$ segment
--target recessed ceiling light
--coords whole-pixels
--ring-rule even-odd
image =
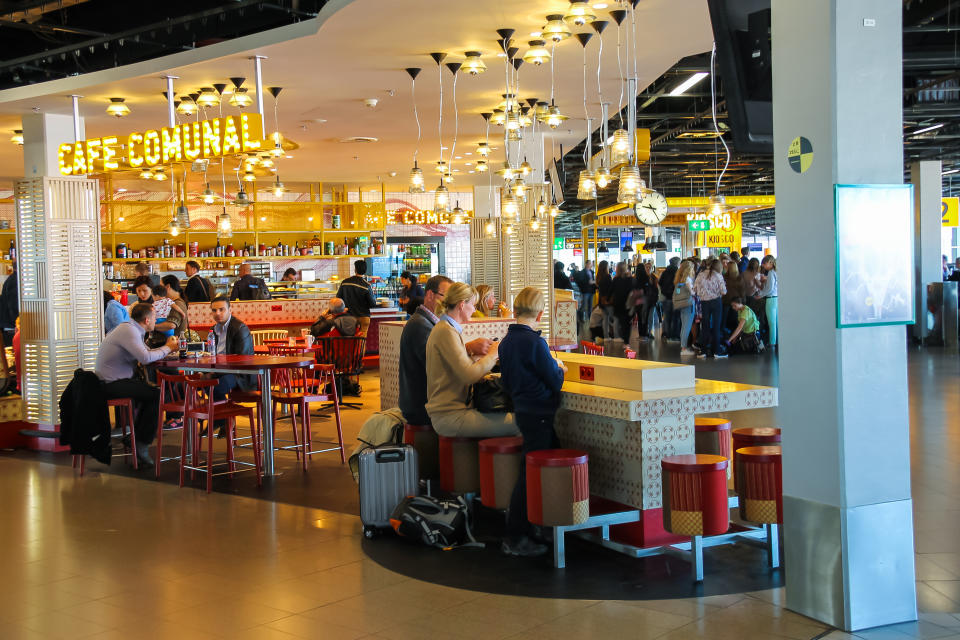
[[[455,159],[462,159],[462,156],[455,156]]]
[[[397,176],[397,172],[396,171],[392,171],[390,172],[389,173],[390,177],[395,177]]]
[[[542,32],[540,31],[534,31],[530,32],[530,37],[538,38],[542,36]],[[606,6],[605,4],[604,7]]]
[[[448,150],[448,147],[446,146],[441,146],[440,149],[443,150]]]
[[[125,188],[121,187],[117,189],[117,192],[125,192],[128,190]]]
[[[470,170],[469,172],[470,174],[474,174],[475,172],[474,170]]]
[[[507,57],[507,54],[504,52],[499,52],[498,54],[497,52],[497,57],[503,58]]]
[[[469,156],[473,155],[473,153],[471,152],[465,152],[464,155]]]
[[[472,163],[471,162],[467,162],[466,161],[465,166],[472,166]]]
[[[606,9],[608,7],[608,3],[604,3],[600,2],[602,3],[596,3],[592,5],[592,8],[598,10]]]
[[[294,157],[291,155],[286,155],[285,157],[288,159],[292,159]]]

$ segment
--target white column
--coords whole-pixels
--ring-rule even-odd
[[[72,116],[57,114],[27,114],[22,117],[24,141],[23,155],[24,159],[24,176],[28,178],[45,176],[52,177],[61,176],[58,163],[58,149],[60,144],[74,142],[74,124]],[[80,124],[82,136],[84,131],[83,118]]]
[[[930,331],[927,325],[927,283],[942,281],[941,260],[941,213],[942,191],[941,160],[911,163],[911,181],[914,186],[914,250],[916,322],[913,328],[913,337],[919,340],[925,339]]]
[[[848,631],[916,619],[916,606],[910,478],[906,337],[903,325],[837,329],[835,310],[835,255],[834,184],[902,183],[902,2],[898,0],[772,0],[774,156],[777,204],[780,352],[780,412],[783,435],[784,528],[787,608]],[[804,174],[790,169],[787,148],[798,135],[813,143],[813,163]]]

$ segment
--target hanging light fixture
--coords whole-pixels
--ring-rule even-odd
[[[536,209],[537,216],[546,216],[549,209],[542,194]]]
[[[484,160],[478,160],[475,164],[475,170],[480,173],[484,173],[488,171],[488,163]]]
[[[485,231],[488,236],[494,236],[496,228],[492,221],[488,221],[485,226]]]
[[[525,157],[519,168],[519,171],[522,176],[525,177],[529,176],[532,172],[532,167]]]
[[[222,207],[222,212],[218,217],[217,222],[218,236],[222,238],[228,238],[233,236],[232,222],[231,218],[225,206]],[[238,202],[240,195],[238,192]]]
[[[279,175],[278,175],[272,187],[272,191],[274,196],[278,198],[282,196],[285,191],[286,191],[285,186],[280,180]]]
[[[728,207],[726,203],[725,196],[717,194],[708,197],[709,203],[706,211],[707,215],[716,215],[725,213],[727,211]]]
[[[248,206],[250,203],[250,201],[242,183],[241,183],[235,199],[235,205],[240,206]]]
[[[540,220],[539,213],[535,210],[530,220],[530,229],[535,232],[539,230],[540,226]]]
[[[592,171],[585,169],[579,172],[577,198],[581,200],[588,200],[596,198],[596,184],[595,177]]]
[[[154,175],[153,171],[149,168],[145,168],[139,172],[139,177],[142,179],[153,179]]]
[[[601,189],[605,188],[611,183],[612,179],[610,172],[606,167],[601,165],[595,172],[595,176],[596,186]]]
[[[512,223],[506,223],[504,226],[504,233],[509,236],[513,234],[513,227]]]
[[[463,224],[464,218],[464,210],[459,206],[459,202],[457,202],[455,207],[453,210],[453,224]]]
[[[560,211],[559,205],[554,202],[550,207],[549,212],[551,218],[555,218],[559,215]]]
[[[514,197],[518,199],[526,200],[526,194],[529,188],[519,179],[509,187]]]
[[[417,167],[415,162],[415,166],[410,170],[408,193],[424,193],[424,178],[422,170]]]
[[[567,13],[562,17],[563,21],[569,25],[576,27],[581,27],[593,22],[596,18],[592,11],[590,6],[586,0],[571,0]]]
[[[490,118],[491,123],[497,126],[503,126],[506,120],[506,114],[502,109],[496,108],[493,112]]]
[[[130,114],[130,108],[125,104],[125,98],[110,98],[110,103],[106,109],[107,114],[120,118]]]
[[[509,162],[504,162],[501,168],[496,171],[497,174],[502,176],[505,181],[510,181],[514,179],[517,175],[517,170],[512,167]]]
[[[560,113],[558,108],[555,104],[551,104],[548,108],[547,116],[542,119],[551,129],[557,129],[568,117]]]
[[[478,144],[476,152],[479,155],[485,158],[490,154],[491,150],[490,145],[486,142],[482,142]]]
[[[220,104],[220,100],[219,96],[212,87],[205,87],[201,89],[199,96],[198,96],[195,101],[198,106],[205,108],[210,108],[218,106]]]
[[[275,158],[279,158],[285,155],[282,145],[282,136],[279,131],[278,110],[278,97],[283,87],[271,86],[266,89],[272,96],[274,100],[274,109],[275,131],[271,136],[274,142],[273,148],[268,151],[269,155]]]
[[[170,236],[175,237],[179,236],[180,232],[179,224],[176,215],[171,220],[168,226],[168,232]]]
[[[237,87],[233,92],[229,100],[229,104],[239,109],[243,109],[252,105],[253,101],[253,97],[248,93],[248,89],[244,87]]]
[[[486,65],[481,59],[481,52],[473,51],[465,52],[465,60],[462,64],[462,69],[471,75],[475,76],[484,73],[486,70]]]
[[[533,40],[528,42],[530,48],[528,50],[523,57],[524,62],[539,66],[551,59],[551,55],[545,46],[545,41],[541,40]]]
[[[191,116],[197,112],[198,108],[192,97],[188,95],[180,96],[179,103],[176,107],[176,112],[182,115]]]
[[[449,173],[449,169],[448,165],[445,161],[441,160],[436,163],[435,168],[437,172],[445,174]]]
[[[569,38],[572,34],[569,28],[563,19],[563,15],[557,14],[546,15],[547,22],[542,31],[543,36],[554,43],[559,43]]]
[[[644,181],[640,178],[638,166],[633,165],[629,165],[621,168],[620,172],[617,199],[618,203],[629,205],[635,205],[640,198],[642,191],[645,186]]]
[[[163,167],[158,167],[153,173],[153,179],[160,181],[165,181],[168,177]]]
[[[590,168],[592,137],[592,120],[589,116],[586,97],[586,47],[593,34],[585,31],[585,33],[576,33],[576,37],[583,47],[583,101],[584,115],[586,122],[586,130],[583,159],[585,169],[579,173],[577,199],[586,200],[597,198],[595,174]],[[568,20],[566,15],[563,20]]]
[[[248,168],[244,173],[242,177],[243,181],[248,182],[256,182],[256,175]]]
[[[406,68],[405,71],[411,79],[412,88],[411,92],[412,96],[413,109],[418,131],[417,143],[415,148],[414,157],[414,166],[410,171],[409,175],[408,188],[408,193],[423,193],[425,188],[424,181],[423,172],[417,165],[417,159],[421,138],[421,128],[418,115],[415,90],[415,80],[422,68]]]
[[[11,142],[20,146],[24,145],[23,131],[20,129],[13,130],[13,134],[10,139]]]
[[[611,165],[616,166],[630,162],[631,148],[629,134],[627,130],[623,129],[619,129],[613,132],[613,138],[610,150]]]
[[[210,183],[208,182],[205,189],[202,193],[202,198],[204,203],[209,205],[214,203],[216,196],[210,187]]]
[[[440,184],[436,189],[434,195],[434,212],[438,214],[450,212],[450,196],[448,188],[443,183],[442,177]]]
[[[501,203],[501,213],[503,218],[511,218],[517,215],[519,208],[517,198],[511,194],[503,196]]]

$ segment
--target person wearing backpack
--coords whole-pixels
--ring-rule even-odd
[[[517,322],[509,327],[499,351],[502,381],[505,391],[513,401],[516,424],[523,437],[523,460],[529,452],[559,447],[559,443],[554,427],[554,420],[559,404],[566,366],[552,357],[546,342],[538,329],[545,305],[544,294],[536,288],[526,287],[514,299],[514,312]],[[527,514],[526,479],[525,464],[521,464],[519,476],[513,491],[507,515],[506,531],[501,547],[504,554],[515,556],[537,556],[546,553],[548,548],[530,538]]]

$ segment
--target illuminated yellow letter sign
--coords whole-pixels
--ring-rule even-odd
[[[258,151],[262,146],[262,140],[251,138],[251,134],[262,129],[262,118],[260,114],[250,113],[239,116],[230,116],[141,132],[130,133],[126,138],[126,144],[118,144],[118,136],[107,136],[74,143],[62,143],[58,149],[59,168],[62,175],[79,175],[87,173],[139,169],[183,161],[191,161],[200,157],[207,158],[223,157],[249,151]]]

